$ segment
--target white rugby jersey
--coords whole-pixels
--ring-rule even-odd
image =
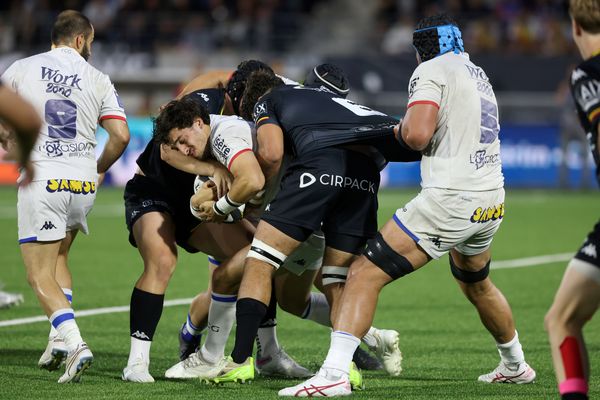
[[[211,115],[210,116],[210,126],[211,130],[209,142],[211,153],[215,158],[219,162],[229,169],[233,161],[242,153],[256,150],[256,133],[253,123],[246,121],[240,117],[236,116]]]
[[[60,179],[72,179],[96,181],[97,171],[95,147],[97,143],[95,133],[99,121],[112,118],[126,120],[124,109],[108,76],[91,66],[76,50],[69,47],[59,47],[47,52],[16,61],[2,75],[3,81],[30,102],[41,116],[43,124],[31,157],[35,170],[35,180]]]
[[[439,108],[435,132],[428,147],[424,150],[421,165],[421,187],[426,188],[439,188],[474,191],[484,191],[503,187],[504,181],[501,166],[500,152],[498,108],[494,92],[484,71],[469,60],[468,54],[448,53],[419,64],[410,78],[408,108],[416,104],[432,104]]]

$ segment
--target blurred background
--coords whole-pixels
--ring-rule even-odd
[[[572,41],[566,0],[211,0],[1,0],[0,5],[0,73],[16,59],[47,50],[50,44],[50,31],[57,13],[67,8],[80,10],[90,18],[96,30],[91,63],[111,77],[126,107],[133,136],[127,152],[110,171],[109,183],[122,186],[133,174],[136,159],[151,136],[151,116],[188,81],[198,74],[214,69],[233,69],[242,59],[255,58],[271,64],[277,72],[302,82],[308,70],[320,62],[334,62],[347,72],[351,85],[350,99],[399,117],[405,112],[408,80],[417,63],[411,43],[414,25],[421,17],[444,11],[454,17],[461,27],[466,50],[474,63],[484,68],[494,87],[500,108],[502,157],[507,187],[528,187],[586,189],[596,187],[592,171],[593,165],[584,134],[578,124],[568,88],[568,76],[580,57]],[[402,165],[394,164],[383,171],[383,182],[389,186],[417,186],[419,182],[419,164]],[[14,165],[0,163],[0,183],[13,184],[15,177]]]

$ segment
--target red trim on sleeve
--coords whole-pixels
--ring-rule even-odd
[[[231,158],[228,164],[228,169],[230,169],[233,162],[237,157],[243,153],[250,151],[252,151],[251,149],[247,148],[239,151]]]
[[[421,100],[419,101],[415,101],[408,104],[407,109],[415,105],[420,104],[427,104],[435,106],[438,110],[440,108],[438,104],[433,101],[425,100]]]
[[[127,122],[127,118],[119,115],[105,115],[100,117],[99,121],[102,121],[108,119],[116,119],[121,120]]]

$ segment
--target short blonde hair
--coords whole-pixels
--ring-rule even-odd
[[[596,34],[600,33],[600,1],[596,0],[570,0],[569,11],[571,18],[587,32],[589,33]]]

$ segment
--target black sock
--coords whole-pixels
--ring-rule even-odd
[[[266,313],[262,319],[259,327],[262,328],[272,327],[277,325],[276,317],[277,313],[277,299],[275,293],[274,280],[271,293],[271,299],[267,309]]]
[[[162,313],[164,298],[164,294],[160,295],[149,293],[134,287],[131,298],[130,307],[130,335],[141,340],[152,341],[154,334]]]
[[[588,396],[586,394],[577,392],[573,392],[571,393],[566,393],[561,396],[561,399],[564,400],[588,400]]]
[[[267,311],[267,306],[263,303],[257,300],[250,298],[244,298],[237,301],[236,310],[236,336],[234,348],[231,354],[234,362],[240,364],[253,354],[253,345],[260,323]]]

